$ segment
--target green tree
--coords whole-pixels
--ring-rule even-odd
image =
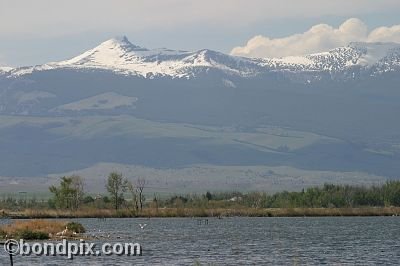
[[[121,204],[124,200],[124,196],[123,193],[126,192],[128,185],[128,181],[123,177],[124,176],[120,173],[113,172],[109,174],[107,181],[106,188],[109,193],[110,193],[111,201],[112,201],[116,211],[117,210],[118,210]]]
[[[53,197],[52,201],[55,207],[63,209],[77,209],[80,205],[82,201],[84,195],[83,186],[83,179],[79,176],[71,176],[69,177],[62,177],[60,183],[58,187],[54,185],[49,187],[50,192],[53,193]]]
[[[209,202],[213,197],[212,194],[208,191],[207,191],[205,196]]]

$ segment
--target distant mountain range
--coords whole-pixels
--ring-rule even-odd
[[[256,58],[252,59],[227,55],[222,53],[206,49],[193,52],[167,49],[163,48],[150,50],[130,43],[126,37],[109,39],[98,46],[71,59],[32,67],[6,68],[1,70],[12,76],[23,75],[37,71],[43,71],[55,69],[101,69],[113,71],[121,74],[142,76],[148,78],[163,76],[175,78],[194,78],[200,73],[211,70],[218,70],[228,75],[240,76],[249,78],[277,71],[296,73],[305,73],[314,74],[316,79],[319,72],[330,73],[335,76],[339,73],[351,78],[355,78],[362,74],[377,75],[383,72],[398,71],[400,67],[400,44],[394,43],[351,43],[346,47],[337,48],[326,52],[300,56],[292,56],[281,58]]]
[[[400,112],[400,43],[354,43],[322,53],[271,59],[237,57],[206,49],[193,52],[164,49],[151,50],[134,45],[123,37],[109,40],[90,50],[69,60],[28,67],[0,68],[0,177],[0,185],[29,184],[28,177],[49,176],[47,183],[52,181],[51,176],[80,170],[94,180],[92,185],[99,184],[98,167],[106,162],[110,169],[116,164],[125,169],[143,169],[139,172],[158,182],[156,176],[171,175],[171,171],[179,171],[176,175],[188,182],[179,182],[172,176],[168,186],[189,190],[197,181],[209,177],[209,183],[203,184],[203,188],[230,189],[239,186],[244,189],[267,188],[298,188],[323,182],[378,182],[386,178],[396,178],[400,170],[400,124],[397,119]]]

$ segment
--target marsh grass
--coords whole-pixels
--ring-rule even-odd
[[[29,220],[23,221],[19,220],[15,220],[10,224],[2,226],[0,230],[4,231],[8,238],[23,239],[48,239],[50,234],[55,234],[63,230],[66,226],[66,222],[62,221],[37,220]]]

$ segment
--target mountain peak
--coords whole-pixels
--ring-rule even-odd
[[[187,77],[196,75],[198,71],[193,69],[201,69],[200,71],[210,68],[217,69],[227,72],[239,74],[243,71],[247,75],[249,71],[253,73],[254,64],[246,68],[242,71],[238,63],[244,60],[207,49],[203,49],[198,51],[193,52],[164,49],[153,49],[151,50],[137,46],[131,43],[126,36],[121,36],[110,39],[103,42],[94,48],[85,52],[78,56],[71,59],[53,64],[53,66],[59,67],[88,68],[96,68],[117,71],[121,73],[140,75],[146,77],[155,75],[179,77]]]
[[[114,40],[117,42],[124,43],[132,44],[131,43],[128,39],[127,36],[123,35],[121,36],[117,36],[111,39]]]
[[[103,42],[94,48],[87,51],[82,54],[75,57],[69,60],[56,63],[62,66],[73,65],[82,66],[97,67],[101,68],[106,67],[116,68],[121,65],[126,65],[127,62],[137,61],[141,58],[141,53],[148,51],[148,49],[137,46],[131,43],[126,36],[121,36],[110,39]]]
[[[101,43],[100,45],[93,49],[98,49],[98,50],[103,48],[108,49],[113,49],[118,48],[124,50],[128,52],[131,51],[146,51],[147,49],[133,44],[130,42],[126,36],[117,36]]]

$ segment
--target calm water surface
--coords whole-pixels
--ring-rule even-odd
[[[90,235],[106,236],[111,235],[108,239],[96,240],[92,242],[126,242],[141,243],[143,250],[143,257],[113,256],[87,257],[74,257],[73,261],[61,256],[51,257],[15,257],[15,265],[171,265],[195,265],[199,263],[203,265],[319,265],[323,264],[332,265],[400,265],[400,217],[368,217],[362,218],[326,217],[324,218],[226,218],[221,220],[213,218],[208,219],[208,224],[200,224],[198,219],[182,218],[120,219],[108,219],[104,221],[96,219],[76,219],[88,229]],[[1,247],[0,254],[0,265],[9,265],[8,258]],[[141,229],[139,224],[148,224],[145,228]],[[3,219],[0,223],[7,222]]]

